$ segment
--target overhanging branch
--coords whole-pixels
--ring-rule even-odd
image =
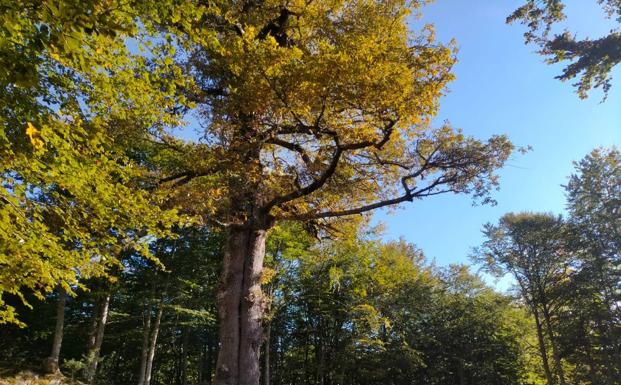
[[[324,171],[307,186],[297,189],[287,194],[274,198],[264,206],[264,210],[268,211],[272,208],[302,197],[307,196],[320,189],[335,173],[342,156],[345,151],[353,151],[363,149],[369,147],[374,147],[379,150],[388,142],[396,124],[397,120],[390,119],[386,125],[382,130],[383,134],[379,140],[369,140],[345,144],[341,144],[338,135],[333,136],[335,143],[335,149],[333,155]],[[281,142],[281,145],[286,144],[293,147],[297,145],[286,142]]]

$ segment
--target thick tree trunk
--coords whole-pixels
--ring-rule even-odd
[[[163,304],[161,300],[157,308],[157,312],[150,338],[148,355],[146,365],[144,381],[144,385],[150,385],[150,382],[152,374],[153,362],[155,353],[162,315],[163,315]]]
[[[270,355],[271,333],[271,322],[266,326],[265,339],[265,353],[264,362],[265,366],[264,367],[264,385],[270,385]]]
[[[146,304],[145,309],[143,323],[143,337],[141,353],[141,358],[139,378],[138,385],[144,385],[147,364],[149,348],[149,336],[151,329],[151,308],[150,304]]]
[[[86,373],[86,379],[88,383],[92,383],[94,379],[97,369],[105,328],[109,311],[109,307],[111,296],[108,292],[103,298],[99,306],[99,314],[95,313],[94,316],[97,320],[97,324],[92,346],[88,354],[88,365]]]
[[[221,287],[218,297],[220,332],[220,348],[218,357],[214,385],[259,385],[260,379],[260,350],[263,338],[262,323],[264,304],[261,288],[261,276],[265,251],[266,229],[246,228],[233,228],[229,230],[227,246],[224,259]]]
[[[58,299],[56,311],[56,320],[51,355],[43,361],[43,372],[50,374],[60,372],[59,367],[59,359],[63,336],[64,330],[64,323],[65,311],[67,296],[65,290],[59,286],[58,291]]]
[[[542,326],[538,310],[537,308],[532,308],[535,319],[537,334],[540,352],[542,360],[544,371],[548,385],[554,385],[555,383],[554,379],[551,372],[548,360],[548,355]]]

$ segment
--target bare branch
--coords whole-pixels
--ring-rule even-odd
[[[307,166],[311,161],[310,158],[303,147],[298,144],[289,142],[276,138],[271,138],[266,141],[266,143],[271,144],[277,145],[287,149],[298,153],[304,162]]]
[[[313,212],[296,215],[287,215],[275,218],[278,220],[291,220],[302,221],[340,217],[362,214],[383,207],[393,206],[407,201],[411,202],[415,199],[452,192],[459,192],[455,189],[449,188],[433,191],[437,186],[449,184],[449,180],[441,178],[437,178],[434,182],[422,189],[413,191],[406,187],[405,193],[398,197],[377,202],[351,209],[336,211],[329,211],[314,213]]]
[[[353,151],[372,146],[380,150],[390,138],[397,120],[389,120],[387,124],[383,129],[383,137],[377,141],[370,140],[340,145],[338,135],[334,132],[335,149],[334,153],[328,165],[324,171],[307,186],[293,191],[287,194],[277,197],[273,199],[265,205],[265,210],[269,210],[273,207],[296,199],[305,196],[309,195],[321,188],[334,174],[342,155],[346,151]]]

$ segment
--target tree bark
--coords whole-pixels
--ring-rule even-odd
[[[554,379],[551,372],[548,360],[548,355],[542,326],[540,318],[538,309],[534,306],[532,310],[535,318],[537,334],[540,352],[542,360],[544,371],[548,385],[554,385],[555,383]]]
[[[264,385],[270,385],[270,361],[271,327],[271,322],[266,326],[265,339],[265,350],[264,365],[265,363],[264,370]]]
[[[145,307],[144,317],[143,324],[143,337],[141,353],[141,358],[139,378],[138,385],[144,385],[147,364],[149,348],[149,336],[151,328],[151,307],[149,303]]]
[[[466,385],[466,380],[464,368],[464,363],[462,359],[458,359],[457,364],[457,374],[459,381],[459,385]]]
[[[64,321],[67,296],[65,290],[59,285],[58,292],[58,299],[56,311],[56,320],[52,348],[50,356],[43,361],[43,372],[49,374],[59,373],[59,359],[63,336],[64,330]]]
[[[215,385],[259,385],[260,379],[260,351],[263,337],[262,322],[264,307],[263,295],[261,289],[261,276],[265,251],[266,230],[262,228],[244,227],[229,228],[227,245],[224,258],[221,286],[218,297],[220,345],[214,382]]]
[[[157,312],[150,338],[148,355],[146,365],[144,381],[144,385],[150,385],[150,379],[151,381],[153,363],[157,342],[160,326],[161,320],[163,313],[163,304],[161,300],[157,308]]]
[[[102,345],[107,318],[108,317],[111,294],[107,293],[103,298],[103,300],[100,304],[99,314],[94,314],[94,316],[97,320],[96,332],[95,333],[93,343],[88,353],[88,363],[86,375],[86,379],[88,383],[92,383],[94,379],[97,369],[100,354],[100,350]]]

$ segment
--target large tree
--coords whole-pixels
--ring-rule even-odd
[[[571,268],[564,235],[564,224],[561,218],[550,214],[524,213],[515,214],[510,213],[503,216],[497,225],[486,224],[483,232],[486,239],[481,248],[476,249],[474,259],[490,272],[499,277],[510,274],[517,284],[522,298],[530,310],[535,320],[542,362],[548,385],[567,384],[558,342],[558,333],[554,324],[557,310],[563,305],[562,285],[568,278]],[[553,370],[549,362],[550,347],[554,364]]]
[[[606,383],[613,383],[621,374],[621,205],[621,154],[617,148],[601,149],[594,150],[584,158],[575,164],[575,173],[570,176],[566,189],[568,202],[569,220],[572,227],[572,240],[575,257],[579,262],[580,268],[573,280],[575,294],[572,298],[572,307],[575,311],[568,317],[584,320],[584,328],[589,331],[584,334],[586,353],[592,377],[598,377],[598,367],[602,368],[601,377],[606,378]],[[580,354],[579,349],[572,349]]]
[[[9,3],[3,16],[3,71],[0,77],[5,94],[0,145],[2,152],[2,248],[0,263],[17,267],[11,254],[19,256],[19,263],[38,267],[38,273],[21,281],[33,289],[52,290],[51,282],[75,283],[75,267],[85,274],[98,261],[115,260],[115,253],[146,238],[159,221],[156,192],[167,186],[174,195],[167,204],[180,204],[229,230],[220,293],[220,348],[216,384],[258,384],[264,301],[260,287],[267,230],[280,220],[298,220],[313,228],[339,218],[442,193],[469,193],[485,202],[497,181],[494,171],[502,165],[513,148],[505,137],[497,136],[483,142],[466,136],[446,125],[434,130],[429,127],[456,60],[452,48],[435,43],[431,26],[412,33],[407,23],[409,14],[418,12],[424,1],[248,1],[129,2],[87,1]],[[179,113],[193,109],[204,132],[202,141],[185,143],[164,132],[177,125]],[[4,282],[20,282],[20,269],[3,269]],[[21,294],[21,284],[3,285],[3,291]],[[148,182],[146,171],[159,173],[159,183]],[[56,265],[38,264],[52,260]],[[26,252],[38,258],[25,258]]]
[[[342,217],[443,193],[470,193],[485,201],[498,180],[493,172],[503,164],[513,147],[505,137],[497,136],[484,142],[467,137],[447,125],[433,130],[429,124],[437,110],[438,100],[452,76],[450,71],[455,60],[452,49],[434,41],[431,26],[417,33],[410,30],[407,17],[418,12],[423,1],[228,1],[208,4],[200,18],[178,22],[180,52],[177,58],[195,82],[185,88],[185,97],[196,104],[200,126],[204,129],[203,140],[193,145],[165,138],[164,142],[189,156],[162,176],[161,182],[173,186],[181,199],[194,201],[207,210],[206,219],[227,227],[228,234],[219,299],[220,349],[215,380],[218,385],[258,384],[264,302],[261,286],[266,233],[279,220],[295,220],[318,226]]]

